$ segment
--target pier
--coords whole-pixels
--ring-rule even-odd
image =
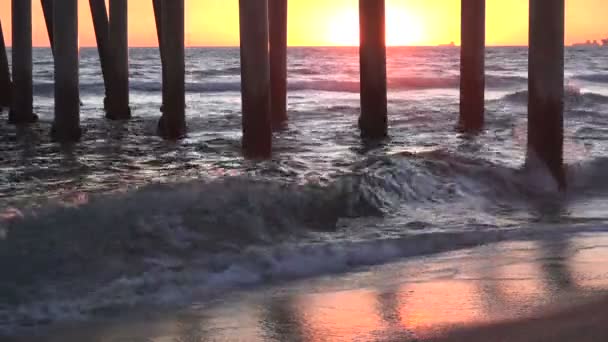
[[[478,132],[483,129],[484,123],[485,61],[485,26],[486,22],[485,15],[486,8],[485,0],[461,0],[461,57],[460,112],[459,127],[461,131],[468,133],[473,133]]]
[[[175,0],[166,2],[161,6],[162,10],[157,12],[157,17],[160,13],[160,34],[159,32],[161,56],[164,61],[164,66],[162,70],[163,103],[162,116],[159,122],[158,130],[158,134],[168,139],[178,139],[184,137],[186,133],[185,100],[185,49],[184,40],[185,36],[184,25],[184,0]]]
[[[11,82],[9,65],[8,61],[8,57],[6,51],[5,41],[1,21],[0,22],[0,108],[5,107],[9,107],[11,103]]]
[[[55,90],[55,117],[52,129],[52,139],[59,142],[70,142],[79,140],[81,135],[80,123],[79,72],[78,23],[77,15],[78,11],[78,0],[60,0],[54,2],[52,9],[53,21],[62,24],[52,26],[54,39],[54,48]]]
[[[108,94],[107,109],[106,107],[107,118],[115,120],[122,120],[129,119],[131,115],[129,104],[129,64],[128,41],[128,0],[109,0],[109,27],[108,31],[110,51],[110,75],[111,79],[110,88],[106,90]]]
[[[529,84],[528,117],[528,162],[535,162],[531,159],[540,159],[549,169],[562,189],[567,185],[563,168],[563,122],[564,100],[564,42],[565,0],[531,0],[530,4],[529,59],[529,73],[528,80]]]
[[[385,17],[385,0],[359,0],[360,31],[360,68],[361,112],[359,123],[362,137],[368,139],[381,139],[386,137],[388,133],[387,100],[386,42]]]
[[[271,158],[273,133],[288,123],[287,74],[288,0],[239,0],[243,150],[247,158],[262,159]],[[528,163],[538,159],[549,169],[562,188],[566,186],[563,164],[564,36],[565,7],[564,0],[529,0],[530,12]],[[55,77],[55,117],[51,135],[58,142],[77,142],[80,138],[78,75],[78,2],[74,0],[41,0],[46,26],[54,55]],[[359,0],[360,36],[360,94],[361,108],[359,123],[361,137],[365,140],[381,140],[390,137],[388,103],[386,37],[386,9],[384,0]],[[150,0],[154,10],[162,67],[162,102],[157,134],[171,141],[187,135],[187,118],[185,98],[185,55],[184,0]],[[131,116],[129,97],[128,27],[127,0],[110,0],[108,9],[104,0],[89,0],[106,95],[104,106],[107,118],[113,120],[128,120]],[[38,119],[33,110],[32,41],[32,0],[12,0],[12,73],[9,67],[3,32],[0,22],[0,106],[10,108],[8,122],[24,126]],[[460,115],[454,119],[458,130],[468,134],[478,134],[484,129],[485,48],[486,0],[461,0],[461,42]]]
[[[54,12],[54,4],[55,0],[41,0],[41,4],[46,27],[49,41],[53,55],[54,53],[54,19],[55,21]]]
[[[288,0],[269,0],[269,47],[270,69],[271,91],[271,122],[274,129],[278,129],[285,125],[288,119],[287,114],[287,40],[288,34],[287,30],[288,6]]]
[[[111,58],[109,40],[109,23],[105,1],[103,0],[89,0],[90,7],[93,23],[100,62],[105,91],[104,106],[107,110],[108,96],[108,89],[111,87],[109,82],[110,76],[110,62]]]
[[[11,102],[8,120],[13,124],[25,124],[37,121],[37,117],[33,112],[33,79],[32,68],[33,64],[32,49],[32,0],[12,0],[12,77]]]

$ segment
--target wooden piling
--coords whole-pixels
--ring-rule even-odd
[[[33,112],[32,50],[32,4],[31,0],[12,0],[12,66],[13,86],[11,108],[9,115],[9,123],[16,124],[25,124],[37,121],[37,117]]]
[[[386,137],[388,133],[387,102],[386,43],[385,12],[385,0],[359,0],[360,32],[360,77],[361,99],[361,115],[359,121],[359,126],[361,130],[361,136],[365,139],[381,139]]]
[[[110,87],[108,90],[108,103],[106,117],[113,120],[123,120],[131,118],[131,111],[129,107],[129,62],[128,39],[128,0],[109,0],[109,35],[111,59],[111,78]]]
[[[79,140],[81,135],[79,112],[80,112],[79,95],[79,57],[78,34],[78,0],[62,0],[54,2],[53,10],[54,20],[61,25],[54,25],[55,75],[55,116],[52,128],[52,137],[54,141],[65,143],[75,142]]]
[[[469,133],[476,133],[483,129],[484,124],[485,62],[485,22],[486,0],[461,0],[461,65],[460,94],[460,112],[459,129],[464,132]]]
[[[268,0],[239,0],[240,26],[241,79],[242,105],[243,145],[244,155],[249,158],[270,158],[272,153],[272,127],[270,117],[270,74],[268,41],[269,43],[268,22]]]
[[[0,22],[0,112],[2,111],[1,108],[10,106],[11,102],[11,84],[10,73],[7,54],[6,51],[5,41],[1,21]]]
[[[111,61],[112,55],[110,51],[109,32],[109,22],[106,4],[104,0],[89,0],[89,3],[93,22],[101,69],[103,77],[105,91],[104,106],[107,110],[108,94],[108,90],[110,87],[110,81],[111,77],[110,73]]]
[[[161,44],[165,57],[165,79],[163,85],[163,94],[165,95],[163,113],[158,126],[158,134],[165,138],[173,140],[185,137],[186,133],[185,108],[185,27],[184,0],[163,0],[162,6],[161,27]]]
[[[165,87],[167,75],[166,74],[165,47],[163,49],[162,36],[162,6],[163,0],[153,0],[153,7],[155,19],[156,29],[159,48],[159,52],[161,61],[161,69],[162,91],[162,97],[161,112],[163,111],[164,105],[166,102],[166,87]]]
[[[564,36],[565,14],[565,0],[530,0],[529,63],[529,91],[528,114],[528,148],[527,163],[532,164],[534,159],[544,163],[556,180],[561,189],[566,188],[566,179],[563,164],[563,137],[564,85]]]
[[[269,42],[271,91],[271,119],[273,128],[278,129],[284,126],[288,119],[287,114],[287,35],[288,13],[288,0],[269,0]]]
[[[54,4],[54,0],[41,0],[41,4],[44,18],[48,35],[49,41],[51,48],[51,50],[54,54],[54,16],[53,12]]]

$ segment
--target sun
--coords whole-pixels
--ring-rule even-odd
[[[330,45],[341,46],[355,46],[359,44],[359,32],[358,30],[359,20],[357,11],[349,10],[340,11],[330,19],[329,26],[327,30],[327,41]]]
[[[386,20],[386,33],[387,45],[392,46],[401,46],[424,45],[424,27],[422,21],[418,18],[409,14],[406,10],[402,8],[387,11]]]
[[[386,21],[386,34],[387,46],[401,46],[422,45],[424,42],[424,35],[422,22],[415,17],[410,15],[404,8],[387,8]],[[340,46],[359,46],[359,16],[358,11],[352,9],[348,9],[339,12],[331,18],[327,31],[327,43],[331,45]]]

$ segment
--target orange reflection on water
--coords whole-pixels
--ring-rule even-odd
[[[596,291],[604,291],[608,286],[608,247],[608,236],[599,236],[587,237],[572,241],[573,247],[576,251],[569,261],[569,265],[578,289]]]
[[[405,285],[400,291],[402,295],[401,305],[399,310],[402,324],[405,328],[413,332],[416,336],[421,337],[432,335],[438,330],[444,327],[464,324],[474,322],[484,321],[484,314],[480,305],[480,296],[479,289],[474,282],[454,280],[427,283],[416,283]]]
[[[373,291],[355,290],[343,292],[316,294],[298,298],[294,306],[300,308],[300,315],[306,321],[305,323],[314,340],[321,337],[321,340],[334,341],[372,340],[374,333],[382,330],[382,322],[376,312],[376,297]]]
[[[307,295],[297,298],[295,305],[310,337],[331,340],[376,339],[380,336],[414,336],[420,338],[432,337],[452,328],[489,323],[531,314],[532,307],[530,303],[542,303],[552,297],[550,293],[555,286],[550,279],[557,274],[544,267],[542,254],[534,243],[528,242],[505,243],[503,248],[496,248],[480,251],[480,255],[449,258],[425,266],[425,270],[417,270],[413,275],[401,274],[406,282],[390,288],[372,288],[331,293]],[[493,254],[491,258],[484,253]]]

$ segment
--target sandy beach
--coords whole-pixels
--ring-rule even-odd
[[[436,340],[445,342],[454,341],[562,341],[574,341],[587,342],[608,340],[608,297],[597,297],[585,300],[586,304],[570,304],[572,307],[558,309],[554,308],[527,318],[483,326],[475,327],[449,332],[447,338],[440,338]]]
[[[501,243],[363,269],[347,274],[327,276],[264,287],[240,290],[195,303],[186,309],[152,308],[135,310],[127,315],[107,313],[95,321],[56,326],[18,337],[6,338],[2,341],[49,341],[53,342],[102,341],[107,342],[142,341],[403,341],[605,341],[608,336],[607,300],[604,295],[608,285],[608,236],[601,234],[584,234],[569,238]]]

